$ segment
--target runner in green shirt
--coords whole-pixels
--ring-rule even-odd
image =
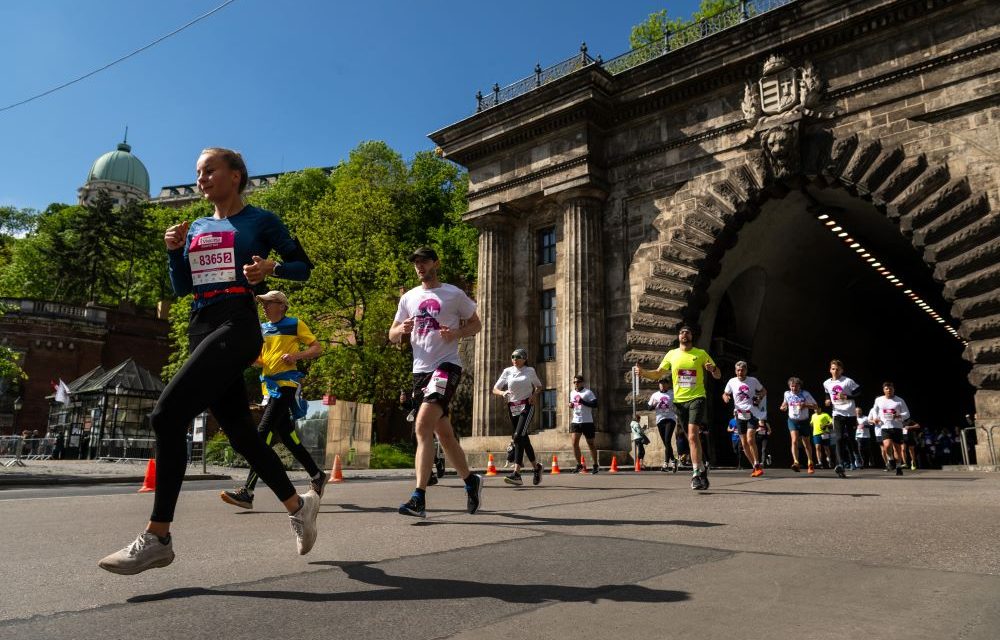
[[[717,380],[721,378],[721,373],[710,356],[703,350],[693,347],[693,330],[688,326],[681,326],[678,335],[679,347],[667,352],[657,370],[645,370],[637,364],[635,368],[635,373],[648,379],[657,380],[670,373],[673,381],[674,401],[678,425],[686,424],[692,459],[693,473],[691,488],[697,490],[704,490],[709,488],[708,476],[699,435],[699,427],[707,424],[706,392],[704,382],[704,372],[708,372]]]

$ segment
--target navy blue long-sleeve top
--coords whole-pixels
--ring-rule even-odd
[[[181,296],[195,292],[194,310],[234,297],[245,296],[246,292],[226,292],[227,289],[242,288],[248,290],[252,288],[243,273],[243,266],[251,263],[254,255],[266,258],[274,250],[282,257],[280,272],[273,275],[286,279],[303,281],[309,278],[311,266],[301,259],[302,252],[284,224],[274,213],[248,205],[238,213],[223,219],[208,217],[199,218],[190,225],[184,247],[168,251],[169,273],[172,287],[176,295]]]

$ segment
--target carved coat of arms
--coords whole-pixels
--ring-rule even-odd
[[[801,67],[794,67],[782,56],[772,55],[764,63],[762,76],[756,84],[747,82],[741,107],[746,120],[753,128],[749,139],[759,143],[776,177],[785,177],[799,170],[799,124],[804,117],[826,117],[813,109],[819,102],[822,89],[820,81],[812,64],[808,62]]]

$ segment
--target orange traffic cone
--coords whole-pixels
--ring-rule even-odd
[[[341,460],[338,453],[335,457],[334,464],[332,469],[330,478],[329,483],[339,483],[344,481],[342,470],[342,465]]]
[[[589,468],[586,463],[585,455],[581,455],[580,463],[579,463],[581,467],[585,470]]]
[[[637,458],[635,461],[634,467],[634,471],[638,473],[642,471],[642,465],[641,460]]]
[[[609,471],[609,473],[615,474],[619,472],[616,456],[613,456],[611,465]]]
[[[550,473],[554,475],[561,473],[558,464],[557,455],[553,455],[552,460]]]
[[[151,492],[155,491],[156,483],[156,466],[155,459],[151,457],[148,462],[142,487],[137,491],[141,493],[146,492]]]
[[[485,476],[497,476],[497,471],[495,466],[493,454],[489,454],[488,459],[488,463],[487,470]]]

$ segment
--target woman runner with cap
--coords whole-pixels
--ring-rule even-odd
[[[512,436],[515,447],[513,472],[504,479],[506,483],[518,486],[523,484],[520,471],[525,453],[533,469],[532,484],[537,485],[541,482],[542,465],[536,461],[535,452],[530,442],[529,435],[538,393],[542,388],[542,384],[534,368],[525,365],[527,354],[524,348],[516,348],[511,355],[513,366],[504,369],[493,388],[492,394],[505,398],[512,427]]]
[[[233,448],[246,458],[287,509],[300,555],[309,552],[315,541],[319,497],[313,490],[298,496],[276,453],[259,438],[251,415],[243,372],[261,353],[262,337],[252,290],[269,276],[306,281],[313,265],[276,214],[245,204],[241,194],[248,182],[248,171],[240,154],[229,149],[209,148],[202,152],[196,164],[198,188],[214,206],[214,215],[171,226],[164,234],[171,283],[176,295],[194,294],[188,332],[190,355],[162,392],[149,419],[156,436],[156,486],[153,509],[146,527],[129,546],[100,560],[99,567],[116,574],[132,574],[169,565],[174,559],[170,530],[186,467],[186,428],[196,416],[208,408],[225,431]],[[284,262],[266,258],[275,249]]]

